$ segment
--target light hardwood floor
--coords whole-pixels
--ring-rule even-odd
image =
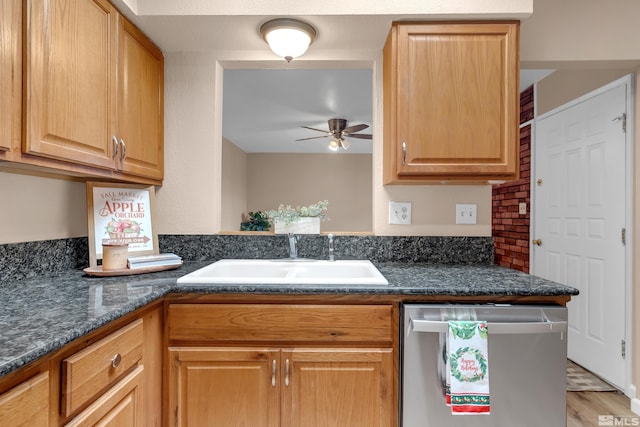
[[[603,423],[599,423],[599,416],[617,416],[628,417],[625,424],[614,424],[617,425],[630,425],[628,426],[640,425],[640,416],[633,413],[630,409],[630,400],[622,392],[567,392],[567,427],[584,427],[606,425]]]

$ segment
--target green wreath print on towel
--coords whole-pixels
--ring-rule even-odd
[[[462,347],[457,350],[455,354],[451,356],[450,362],[451,370],[451,374],[461,382],[475,382],[485,378],[487,371],[487,362],[482,352],[476,349],[468,347]],[[478,369],[472,370],[473,375],[466,375],[459,370],[459,362],[463,355],[466,354],[471,355],[477,363]]]

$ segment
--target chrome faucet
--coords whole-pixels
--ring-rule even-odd
[[[290,258],[292,259],[296,259],[297,257],[297,242],[298,238],[295,234],[291,233],[288,233],[289,242]]]
[[[335,261],[334,249],[334,245],[333,234],[328,234],[328,247],[329,261]]]

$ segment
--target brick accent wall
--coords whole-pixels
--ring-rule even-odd
[[[529,273],[530,211],[530,176],[531,154],[531,125],[520,128],[520,179],[499,185],[494,185],[492,191],[492,234],[494,238],[494,262],[499,265]],[[533,100],[533,85],[521,92],[520,101],[520,124],[533,119],[534,115]],[[519,214],[519,203],[526,203],[526,214]]]

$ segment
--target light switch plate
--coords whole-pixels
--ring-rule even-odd
[[[456,224],[477,224],[477,204],[456,204]]]
[[[526,215],[527,211],[527,206],[526,202],[520,202],[519,205],[519,214],[522,215]]]
[[[411,224],[411,202],[389,202],[389,224],[400,224],[404,225]]]

